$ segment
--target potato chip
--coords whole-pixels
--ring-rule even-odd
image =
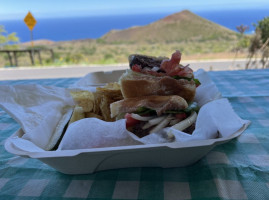
[[[84,112],[91,112],[93,110],[94,102],[94,96],[92,92],[88,91],[71,91],[70,93],[74,100],[77,105],[83,108]]]
[[[85,117],[88,118],[97,118],[102,120],[103,119],[102,116],[99,115],[92,112],[87,112],[86,114],[85,112]]]
[[[69,123],[70,124],[81,119],[85,118],[85,116],[83,108],[79,106],[75,106],[75,107],[74,109],[70,120]]]
[[[116,101],[123,99],[120,86],[119,83],[115,82],[113,83],[109,83],[104,86],[105,87],[100,87],[96,88],[96,92],[84,91],[72,91],[70,92],[75,102],[83,111],[85,115],[84,117],[95,117],[101,119],[105,121],[115,121],[115,119],[110,117],[110,104]],[[81,112],[81,109],[80,111],[78,110],[77,112]]]

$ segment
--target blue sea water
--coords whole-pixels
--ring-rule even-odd
[[[64,18],[36,19],[37,23],[33,31],[33,36],[34,40],[41,39],[46,39],[56,41],[61,41],[70,40],[91,38],[95,39],[100,37],[112,29],[125,29],[134,26],[143,26],[158,20],[174,13],[158,13],[154,14],[131,15],[105,16],[94,16],[69,18],[69,17]],[[247,33],[252,33],[255,29],[252,23],[256,23],[265,17],[269,16],[269,8],[262,10],[239,10],[207,11],[193,12],[196,14],[209,20],[236,31],[236,27],[242,24],[250,27]],[[0,20],[0,25],[4,25],[4,26],[8,33],[16,32],[21,42],[30,41],[30,32],[25,24],[23,20],[10,20],[2,21]]]

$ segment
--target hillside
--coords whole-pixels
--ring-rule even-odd
[[[236,39],[236,34],[235,32],[217,24],[203,18],[187,10],[185,10],[168,16],[155,22],[145,26],[139,26],[130,28],[123,30],[113,30],[104,35],[102,39],[107,42],[131,42],[129,43],[144,42],[154,43],[158,42],[161,43],[189,41],[202,41],[200,42],[211,40],[232,40]]]
[[[128,62],[128,56],[135,53],[156,56],[164,56],[168,57],[177,49],[181,51],[185,60],[190,59],[197,59],[234,58],[236,46],[240,39],[239,34],[235,32],[217,24],[200,17],[189,11],[185,10],[174,14],[144,26],[134,27],[123,30],[114,30],[109,32],[99,39],[86,39],[55,42],[46,40],[34,41],[35,47],[44,48],[53,48],[56,60],[51,61],[51,56],[49,52],[42,52],[43,65],[59,65],[80,64],[84,65],[91,64],[105,64],[124,63]],[[28,54],[23,54],[19,56],[19,66],[29,66],[31,63]],[[8,59],[0,55],[0,67],[9,64]],[[20,45],[21,48],[30,48],[32,43],[25,43]],[[245,52],[240,52],[240,57],[245,57],[247,51],[245,48]]]

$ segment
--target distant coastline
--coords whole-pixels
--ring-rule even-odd
[[[157,13],[155,14],[132,15],[120,16],[110,16],[88,17],[67,18],[45,19],[37,19],[37,24],[33,32],[34,36],[34,40],[39,40],[44,39],[54,41],[65,41],[83,39],[96,39],[113,29],[125,29],[134,26],[141,26],[146,25],[165,17],[172,13]],[[242,10],[234,11],[236,10],[224,11],[207,11],[193,12],[202,17],[226,27],[232,30],[236,31],[236,26],[242,25],[248,25],[250,29],[246,32],[249,34],[254,32],[254,28],[253,24],[267,16],[269,16],[269,10]],[[4,25],[8,33],[16,32],[21,42],[26,42],[30,40],[30,33],[23,21],[24,20],[14,20],[2,21],[0,20],[0,25]]]

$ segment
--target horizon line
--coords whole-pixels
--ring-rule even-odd
[[[164,14],[173,14],[181,12],[185,10],[187,10],[196,14],[196,13],[207,12],[215,12],[224,11],[222,12],[229,11],[241,11],[246,10],[246,11],[250,10],[261,11],[261,10],[265,11],[269,10],[269,8],[244,8],[240,9],[230,8],[229,9],[209,10],[204,9],[198,10],[182,9],[179,11],[163,11],[145,12],[141,12],[133,13],[135,12],[124,13],[96,13],[92,14],[86,13],[79,13],[68,15],[66,15],[62,13],[58,15],[54,13],[52,15],[48,15],[52,13],[42,13],[37,15],[32,11],[30,11],[36,19],[55,19],[70,18],[91,17],[97,17],[118,16],[125,16],[130,15],[128,16],[137,15],[141,15]],[[2,16],[0,13],[0,21],[6,21],[23,20],[27,13],[12,13],[7,15],[3,14]],[[12,16],[17,16],[15,17],[10,17]]]

